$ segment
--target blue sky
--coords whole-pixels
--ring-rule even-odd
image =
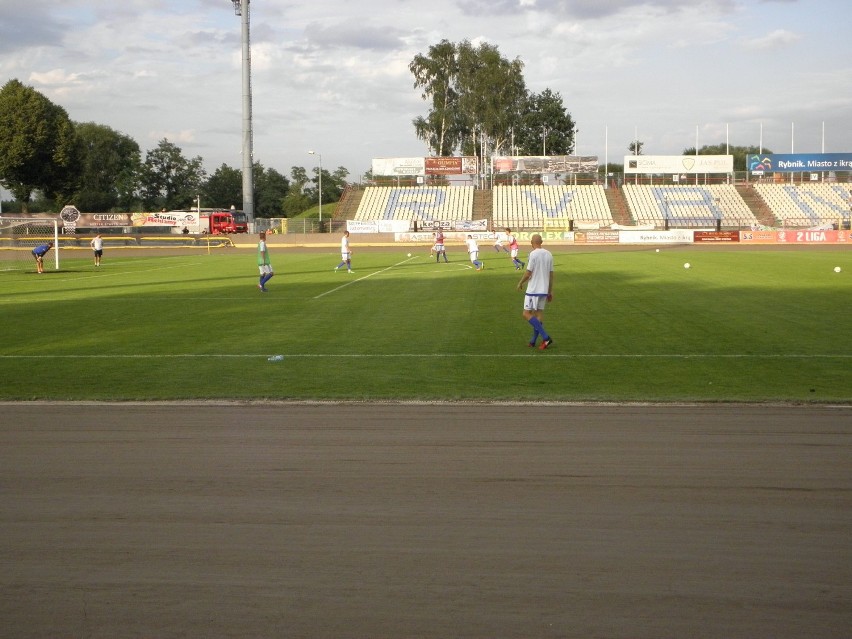
[[[373,157],[425,156],[426,148],[414,135],[411,120],[427,113],[407,66],[414,56],[442,39],[496,44],[505,58],[521,58],[528,88],[537,93],[547,88],[560,93],[579,130],[577,152],[620,163],[637,133],[647,155],[678,155],[687,147],[729,142],[734,145],[759,144],[778,153],[852,152],[852,66],[848,43],[848,5],[838,0],[714,0],[629,2],[621,0],[325,0],[310,3],[290,0],[251,0],[255,160],[288,176],[293,165],[313,168],[318,150],[326,170],[344,166],[355,179],[369,169]],[[165,137],[181,147],[187,157],[201,156],[209,173],[222,164],[241,167],[240,21],[230,0],[28,0],[27,4],[0,0],[0,84],[17,77],[66,109],[73,121],[101,123],[134,138],[145,153]]]

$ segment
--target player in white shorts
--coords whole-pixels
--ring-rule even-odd
[[[346,265],[349,273],[353,273],[351,266],[351,257],[352,253],[349,242],[349,231],[345,230],[341,242],[341,262],[335,267],[335,271]]]
[[[479,250],[478,245],[476,241],[472,236],[468,234],[466,242],[467,248],[470,258],[470,260],[475,267],[477,271],[481,271],[484,266],[483,262],[478,260],[478,254]]]
[[[511,229],[507,227],[505,230],[508,244],[509,244],[509,249],[510,257],[517,271],[520,270],[526,265],[518,258],[519,250],[519,245],[516,236],[512,233]]]
[[[544,350],[550,347],[553,341],[543,326],[543,312],[547,302],[552,300],[553,282],[554,277],[553,256],[548,250],[542,248],[542,239],[540,234],[534,234],[531,239],[532,251],[530,252],[525,272],[517,286],[519,291],[526,283],[523,316],[533,328],[533,335],[528,345],[535,348],[539,335],[542,339],[540,350]]]
[[[495,251],[499,253],[502,250],[508,254],[509,250],[505,245],[504,247],[504,242],[506,242],[506,234],[503,232],[498,232],[495,234],[496,238],[494,244]]]

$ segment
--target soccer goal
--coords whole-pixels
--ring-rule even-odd
[[[35,270],[35,261],[32,251],[38,246],[53,242],[53,248],[44,258],[45,267],[52,263],[57,271],[60,266],[59,235],[59,221],[55,219],[0,216],[0,270],[9,271]]]

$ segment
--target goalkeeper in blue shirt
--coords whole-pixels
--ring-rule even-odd
[[[44,271],[44,257],[54,245],[52,241],[46,244],[40,245],[36,247],[32,250],[32,254],[36,260],[37,272],[42,274]]]

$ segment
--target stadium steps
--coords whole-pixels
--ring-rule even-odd
[[[493,213],[492,190],[488,189],[476,189],[473,196],[472,219],[474,220],[483,219],[487,220],[490,228],[493,222]]]
[[[364,190],[361,186],[347,185],[338,202],[333,215],[333,220],[338,220],[355,219],[361,200],[364,194]]]
[[[735,187],[740,196],[754,215],[760,224],[767,226],[776,226],[778,223],[770,208],[756,190],[750,185],[736,185]]]
[[[621,188],[609,188],[605,189],[606,199],[614,222],[623,225],[630,225],[635,224],[628,207],[625,196]]]

